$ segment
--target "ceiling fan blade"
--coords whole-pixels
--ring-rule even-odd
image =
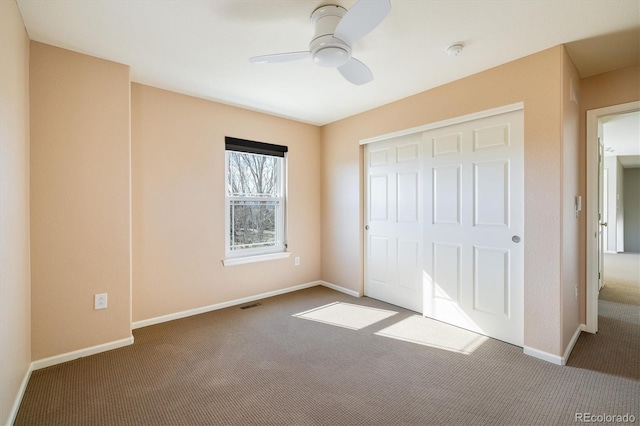
[[[355,58],[351,57],[348,62],[341,66],[337,68],[338,70],[345,79],[355,85],[360,85],[365,84],[373,80],[373,75],[370,69],[364,64]]]
[[[304,52],[295,52],[276,54],[265,55],[252,57],[248,60],[252,63],[273,63],[286,62],[310,58],[310,52],[306,51]]]
[[[391,5],[389,0],[360,0],[352,6],[340,21],[335,30],[334,36],[344,41],[351,46],[355,42],[376,28],[384,19],[390,10]]]

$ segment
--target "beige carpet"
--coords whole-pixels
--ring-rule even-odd
[[[620,253],[618,254],[605,254],[604,261],[604,276],[605,286],[600,293],[600,300],[602,300],[627,304],[640,305],[640,253]]]
[[[640,254],[630,253],[614,254],[605,254],[604,276],[605,286],[600,290],[599,301],[598,334],[582,333],[569,360],[568,365],[593,371],[635,379],[640,389]]]
[[[522,354],[522,349],[493,339],[466,340],[469,336],[450,326],[433,327],[431,338],[415,330],[429,325],[411,312],[367,298],[356,299],[320,286],[260,301],[261,305],[245,310],[235,307],[135,330],[134,345],[33,372],[17,417],[16,425],[537,425],[574,425],[575,413],[631,414],[640,419],[640,378],[638,374],[638,318],[619,308],[632,306],[609,301],[601,322],[601,334],[581,337],[567,367],[558,366]],[[362,310],[367,311],[368,324],[358,320],[355,327],[349,317]],[[458,351],[445,347],[454,342],[462,342]]]

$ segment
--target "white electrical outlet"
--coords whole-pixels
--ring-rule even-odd
[[[107,308],[107,293],[102,293],[100,294],[95,294],[94,297],[94,310],[105,309]]]
[[[300,257],[296,257],[295,256],[294,261],[295,266],[299,266],[300,264]]]

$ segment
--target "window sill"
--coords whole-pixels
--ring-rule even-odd
[[[281,259],[289,258],[291,254],[290,252],[279,252],[275,253],[260,255],[249,256],[245,257],[231,258],[224,259],[222,262],[225,267],[258,262]]]

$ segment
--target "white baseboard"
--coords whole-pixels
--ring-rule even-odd
[[[323,286],[334,290],[340,292],[344,293],[351,296],[356,297],[358,298],[362,296],[360,293],[340,286],[323,281],[319,281],[319,284]]]
[[[13,405],[6,423],[8,425],[13,425],[23,398],[29,380],[33,369],[33,362],[29,366],[20,386]]]
[[[565,365],[582,331],[586,331],[586,325],[584,324],[580,324],[577,328],[565,350],[564,354],[562,358],[562,365]]]
[[[362,297],[359,293],[355,291],[323,281],[319,280],[282,289],[247,297],[202,307],[165,315],[144,320],[136,321],[132,323],[132,329],[136,329],[178,319],[226,308],[243,304],[266,298],[280,295],[320,285],[349,295],[355,297]]]
[[[247,303],[266,298],[284,294],[324,284],[320,280],[308,283],[256,295],[202,307],[165,315],[144,320],[137,321],[132,323],[132,329],[136,329],[165,322],[170,321],[217,310]]]
[[[530,347],[524,346],[523,350],[524,354],[558,365],[563,365],[562,361],[562,357]]]
[[[562,357],[557,355],[552,354],[533,348],[525,346],[522,351],[527,355],[535,357],[557,365],[565,365],[574,346],[578,339],[581,332],[586,330],[586,326],[583,324],[579,325],[571,339]]]
[[[134,340],[133,336],[123,339],[86,348],[35,361],[31,363],[31,370],[33,371],[69,361],[79,358],[88,356],[133,344]]]

